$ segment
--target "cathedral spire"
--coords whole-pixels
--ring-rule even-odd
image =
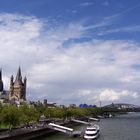
[[[2,69],[0,67],[0,81],[2,81]]]
[[[22,79],[20,65],[16,76],[15,83],[16,84],[21,84],[22,83]]]
[[[0,92],[4,91],[3,90],[3,86],[2,75],[2,69],[0,69]]]
[[[21,72],[20,65],[17,73],[16,80],[18,77],[18,80],[21,76]]]

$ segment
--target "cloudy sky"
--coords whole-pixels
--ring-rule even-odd
[[[5,89],[9,89],[9,80],[12,74],[15,76],[20,65],[23,77],[27,75],[27,96],[28,100],[40,100],[47,98],[49,102],[54,102],[62,104],[69,104],[73,103],[78,104],[83,103],[100,105],[99,104],[100,99],[103,105],[114,102],[129,103],[140,105],[140,41],[140,0],[9,0],[0,0],[0,66],[3,70],[3,79]]]

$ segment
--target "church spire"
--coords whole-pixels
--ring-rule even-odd
[[[0,67],[0,81],[2,81],[2,69]]]
[[[16,76],[15,83],[16,84],[21,84],[22,83],[22,79],[20,65]]]
[[[3,86],[2,75],[2,69],[0,69],[0,92],[4,91],[3,90]]]
[[[20,65],[17,73],[16,79],[19,79],[21,76],[21,72]]]

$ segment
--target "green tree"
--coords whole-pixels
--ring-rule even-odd
[[[58,107],[50,109],[50,113],[51,117],[56,118],[63,118],[64,116],[64,110]]]
[[[20,120],[19,117],[20,119],[20,114],[18,108],[14,105],[7,105],[5,106],[4,106],[1,112],[1,119],[2,123],[8,126],[9,126],[9,128],[15,127],[16,126],[20,124]]]
[[[28,124],[30,122],[37,122],[39,119],[39,112],[37,112],[37,110],[32,106],[31,106],[24,104],[25,105],[21,105],[19,108],[21,114],[20,121],[20,122],[24,124]]]
[[[44,113],[46,109],[46,107],[41,103],[36,104],[34,105],[36,109],[36,110],[40,115],[44,114]]]

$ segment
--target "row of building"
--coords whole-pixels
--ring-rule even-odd
[[[4,86],[2,76],[2,70],[0,70],[0,98],[1,102],[14,101],[26,101],[26,84],[27,80],[25,76],[23,80],[22,77],[20,66],[17,72],[16,78],[14,79],[13,75],[11,76],[10,81],[10,86],[8,91],[6,90],[4,90]]]

